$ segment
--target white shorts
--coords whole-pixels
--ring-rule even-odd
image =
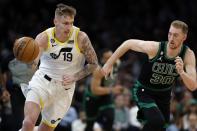
[[[72,84],[67,86],[62,86],[62,82],[51,79],[52,80],[45,78],[46,74],[43,73],[38,70],[34,75],[32,79],[29,83],[28,91],[26,99],[26,102],[30,101],[35,103],[39,105],[41,107],[42,121],[44,123],[51,127],[56,127],[57,125],[61,120],[64,116],[68,110],[71,104],[75,88],[75,83]]]

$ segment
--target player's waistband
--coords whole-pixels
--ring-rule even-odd
[[[146,89],[153,91],[168,91],[172,89],[172,86],[166,87],[167,88],[158,89],[144,85],[139,81],[136,81],[136,85],[137,84]]]
[[[39,70],[37,70],[36,73],[40,76],[44,78],[50,82],[52,81],[61,82],[61,81],[56,80],[52,78],[47,74]]]
[[[50,82],[52,82],[62,84],[63,87],[63,81],[59,81],[52,78],[46,74],[40,71],[38,71],[38,74],[42,77],[49,81]],[[66,90],[72,89],[70,88],[63,88]]]
[[[46,80],[51,81],[52,79],[52,78],[45,74],[44,77]]]

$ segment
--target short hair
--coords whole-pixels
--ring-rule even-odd
[[[179,20],[175,20],[171,23],[171,27],[172,25],[173,27],[182,29],[182,32],[185,34],[189,33],[188,32],[188,25],[184,22]]]
[[[74,7],[70,6],[60,3],[61,4],[58,4],[56,9],[55,12],[55,16],[67,16],[65,15],[71,16],[75,16],[76,14],[76,9]]]

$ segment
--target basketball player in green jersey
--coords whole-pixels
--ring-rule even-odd
[[[122,92],[123,88],[119,85],[116,83],[119,64],[118,65],[118,61],[113,67],[113,78],[111,78],[105,79],[105,78],[101,71],[101,67],[98,67],[94,72],[92,76],[90,84],[86,90],[84,97],[84,105],[87,118],[87,125],[85,131],[92,131],[95,122],[99,123],[103,131],[111,131],[114,119],[114,107],[115,107],[113,99],[113,94],[119,94]],[[101,64],[103,65],[107,60],[113,54],[111,50],[107,49],[103,49],[102,53],[101,54]]]
[[[102,69],[103,74],[106,75],[110,72],[114,63],[118,59],[130,49],[134,51],[145,53],[148,55],[148,59],[146,63],[142,67],[141,73],[132,90],[133,97],[139,108],[137,119],[144,123],[143,131],[164,131],[169,121],[170,109],[171,90],[176,79],[180,77],[185,85],[190,91],[194,91],[197,87],[196,74],[196,61],[194,53],[190,48],[183,44],[187,37],[188,29],[187,24],[178,20],[174,20],[171,24],[168,35],[168,41],[164,42],[147,41],[130,39],[126,41],[118,48],[107,62]]]

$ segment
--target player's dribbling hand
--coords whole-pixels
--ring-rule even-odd
[[[74,76],[72,75],[64,75],[63,78],[63,84],[62,82],[63,86],[69,85],[75,82],[76,80]]]
[[[184,72],[184,67],[183,69],[184,65],[183,61],[181,57],[177,56],[175,60],[176,65],[175,63],[176,69],[178,74],[180,74]]]

